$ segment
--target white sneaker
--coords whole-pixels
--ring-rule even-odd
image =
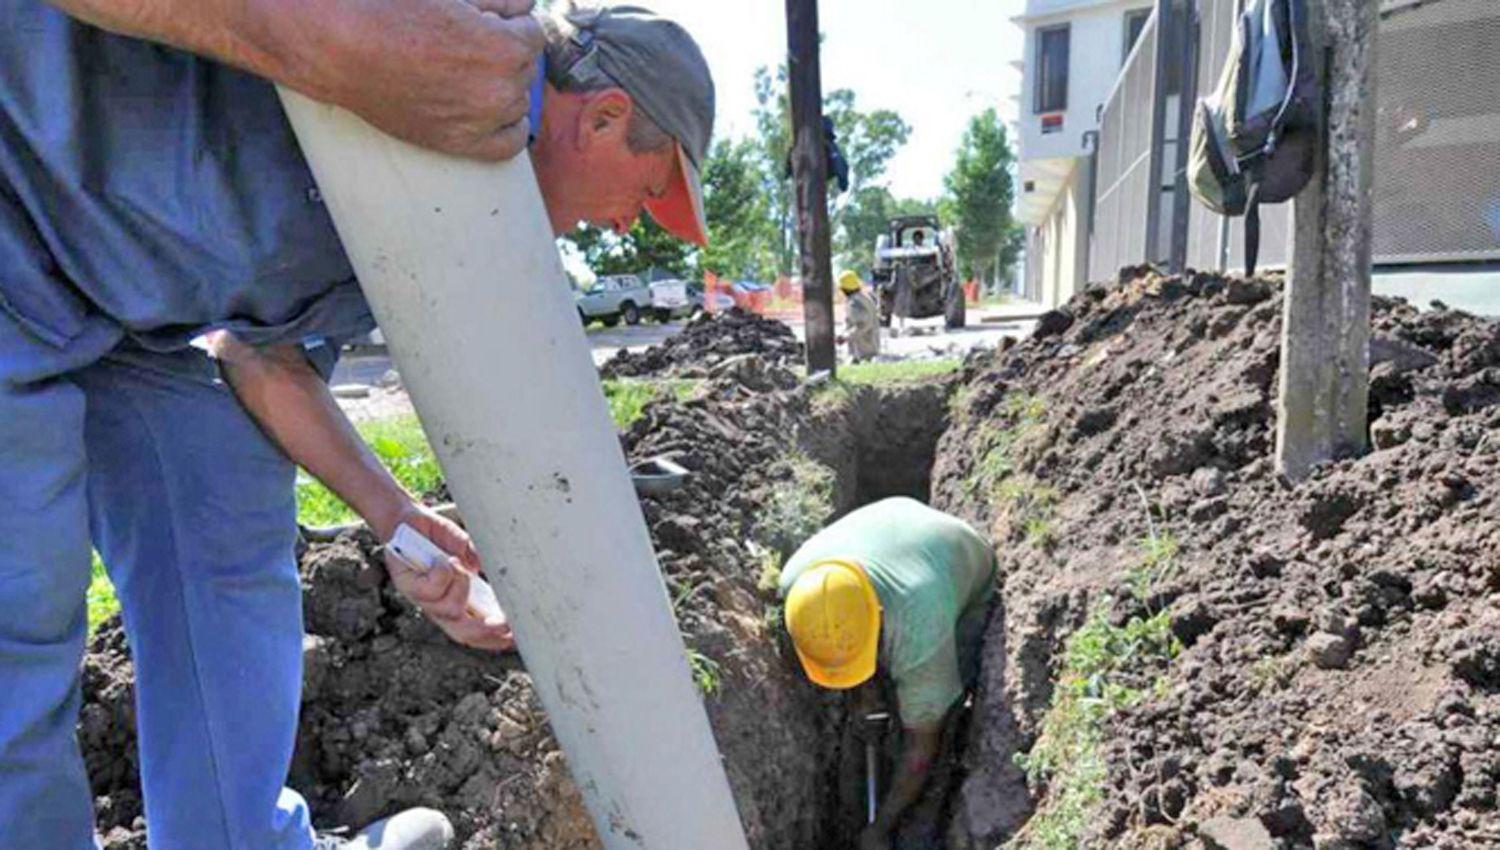
[[[375,822],[351,836],[328,834],[315,837],[312,850],[447,850],[454,838],[453,826],[445,815],[432,809],[414,808]]]

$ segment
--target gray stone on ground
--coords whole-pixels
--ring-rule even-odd
[[[1258,819],[1219,817],[1200,824],[1199,835],[1208,850],[1276,850],[1277,845],[1267,829]]]
[[[367,398],[370,394],[371,390],[370,386],[363,384],[340,384],[332,387],[331,390],[335,398],[344,399],[360,399]]]
[[[1344,669],[1348,664],[1353,654],[1353,645],[1350,640],[1342,636],[1325,633],[1320,633],[1312,636],[1307,643],[1308,656],[1316,666],[1322,669]]]

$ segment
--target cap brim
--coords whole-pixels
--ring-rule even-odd
[[[644,207],[657,224],[678,238],[703,246],[708,244],[707,227],[703,204],[701,183],[697,167],[693,165],[678,144],[677,149],[678,168],[664,197],[647,202]]]
[[[875,625],[864,645],[848,663],[837,666],[826,666],[805,655],[793,644],[805,673],[811,681],[822,687],[838,690],[847,690],[863,684],[876,674],[882,614],[878,595],[867,577],[863,588],[866,602],[870,608]],[[864,573],[863,567],[852,561],[829,559],[847,566],[852,566]]]

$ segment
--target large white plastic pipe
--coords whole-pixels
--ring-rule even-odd
[[[739,850],[747,845],[703,707],[691,680],[683,645],[527,157],[495,166],[427,152],[384,135],[351,114],[283,90],[283,102],[342,239],[496,589],[512,621],[525,662],[605,847],[662,850]]]

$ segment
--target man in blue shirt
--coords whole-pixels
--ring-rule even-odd
[[[712,85],[700,52],[676,26],[629,7],[551,21],[541,110],[527,100],[543,35],[527,0],[240,0],[57,0],[70,17],[38,0],[0,0],[9,39],[0,51],[0,384],[0,664],[0,848],[92,848],[90,797],[74,737],[91,543],[102,554],[120,595],[136,668],[142,778],[152,850],[286,850],[368,846],[372,839],[315,837],[302,799],[284,787],[300,697],[300,595],[294,561],[294,459],[325,479],[384,534],[398,520],[419,526],[466,568],[478,566],[465,536],[426,513],[371,465],[316,378],[330,369],[338,341],[369,329],[372,320],[267,78],[353,110],[390,133],[450,153],[493,160],[515,154],[535,129],[537,176],[556,230],[583,220],[624,228],[645,208],[674,233],[703,240],[699,174],[713,113]],[[462,604],[468,580],[462,570],[437,571],[428,579],[393,570],[394,583],[453,637],[474,646],[503,647],[511,640],[504,622],[479,622]],[[428,817],[386,826],[384,850],[426,850],[443,846],[451,833],[445,821]],[[206,337],[222,355],[224,382],[214,361],[188,343]]]

